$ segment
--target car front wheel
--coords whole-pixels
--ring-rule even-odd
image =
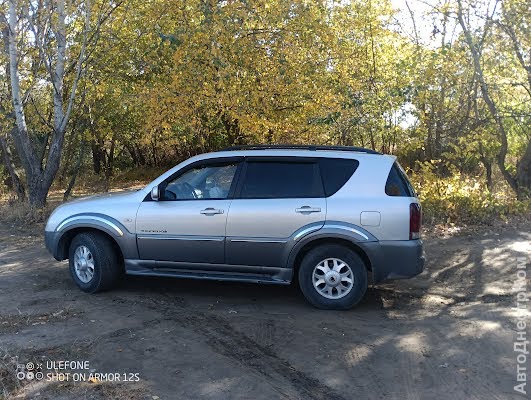
[[[84,292],[93,293],[106,290],[112,288],[120,276],[122,271],[121,260],[110,239],[103,235],[95,232],[84,232],[75,236],[70,245],[69,250],[69,264],[71,276],[78,287]]]
[[[345,310],[354,306],[362,299],[367,289],[367,269],[362,259],[353,251],[343,246],[330,244],[317,247],[309,251],[302,260],[299,270],[299,283],[301,290],[308,301],[317,308]]]

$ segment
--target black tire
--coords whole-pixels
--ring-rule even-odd
[[[89,293],[94,293],[111,289],[116,283],[122,274],[123,269],[121,256],[119,255],[110,239],[104,235],[96,232],[84,232],[75,236],[70,244],[69,251],[69,264],[71,276],[78,287],[83,291]],[[81,246],[85,246],[90,252],[93,259],[94,269],[94,273],[91,279],[87,282],[83,282],[77,275],[74,263],[74,255],[76,251]]]
[[[309,251],[304,257],[300,265],[298,273],[299,285],[303,294],[310,304],[318,308],[324,309],[347,310],[358,304],[365,294],[368,287],[367,268],[360,256],[353,251],[341,245],[328,244],[317,247]],[[331,299],[324,296],[314,287],[313,278],[314,268],[325,259],[336,258],[346,263],[352,272],[353,282],[350,291],[340,298]]]

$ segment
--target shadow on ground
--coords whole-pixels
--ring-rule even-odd
[[[89,296],[77,290],[68,275],[66,264],[54,262],[43,248],[39,237],[12,237],[4,231],[0,235],[0,397],[52,399],[104,398],[219,399],[429,399],[516,399],[516,356],[512,347],[516,334],[512,287],[516,276],[517,257],[527,256],[531,239],[529,232],[506,229],[496,232],[479,232],[447,238],[430,238],[426,244],[428,262],[426,271],[414,280],[392,282],[370,289],[360,305],[348,312],[319,311],[309,306],[295,286],[277,286],[155,278],[126,278],[115,291]],[[16,363],[56,361],[61,359],[89,361],[91,371],[100,373],[139,374],[139,382],[61,382],[16,380]]]

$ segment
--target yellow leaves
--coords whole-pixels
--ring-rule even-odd
[[[169,132],[171,130],[171,126],[168,122],[164,121],[160,124],[162,125],[162,129],[165,131]]]
[[[186,11],[195,17],[187,19],[201,18],[202,24],[189,26],[181,32],[181,43],[174,49],[169,88],[153,87],[159,94],[158,101],[148,101],[151,109],[148,125],[165,127],[173,121],[183,125],[210,124],[209,118],[230,110],[245,128],[260,135],[278,122],[295,125],[300,123],[299,130],[305,129],[306,120],[314,113],[319,113],[338,105],[332,92],[325,83],[327,74],[326,63],[322,62],[327,57],[326,50],[332,44],[325,41],[334,36],[323,34],[322,10],[309,3],[296,11],[300,14],[289,17],[289,4],[284,2],[255,2],[247,7],[236,1],[228,3],[206,18],[201,17],[202,10],[199,2],[186,2]],[[179,8],[180,1],[172,6]]]
[[[499,189],[491,193],[486,187],[485,183],[481,177],[468,176],[463,174],[452,164],[438,160],[432,160],[417,164],[417,171],[410,174],[413,185],[418,190],[427,221],[435,219],[439,222],[457,222],[462,223],[487,221],[495,215],[512,212],[516,213],[529,208],[531,204],[518,202],[505,190]],[[442,169],[448,169],[444,177],[438,170]]]

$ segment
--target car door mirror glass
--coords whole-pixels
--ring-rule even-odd
[[[151,196],[152,200],[157,201],[159,200],[159,188],[160,187],[156,186],[151,190]]]

